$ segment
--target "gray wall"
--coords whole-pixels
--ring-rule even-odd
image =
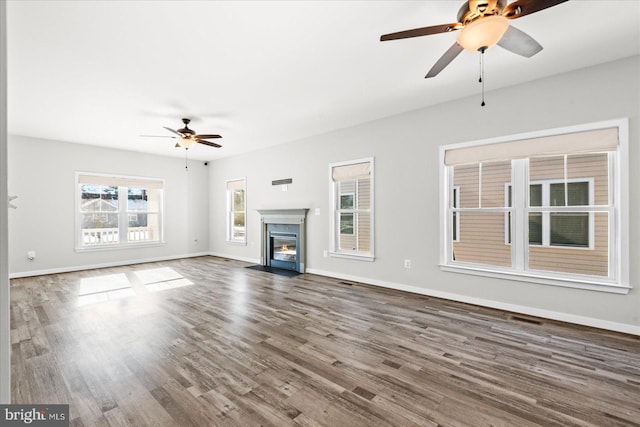
[[[8,185],[10,194],[20,196],[14,202],[19,209],[9,211],[9,270],[12,276],[51,271],[60,271],[97,266],[185,256],[208,252],[208,168],[200,161],[190,161],[189,171],[185,171],[184,159],[168,157],[9,135],[9,170]],[[75,208],[75,171],[161,178],[165,179],[165,245],[118,250],[107,250],[84,252],[75,252]],[[36,250],[36,258],[33,262],[27,259],[27,250]]]
[[[210,245],[212,253],[256,262],[260,257],[259,208],[310,208],[308,225],[307,268],[314,272],[436,295],[626,331],[640,334],[640,268],[637,262],[630,265],[631,290],[627,296],[443,272],[439,270],[438,146],[442,145],[625,117],[629,117],[630,135],[630,183],[640,182],[639,162],[640,57],[634,57],[487,93],[487,106],[481,109],[479,95],[379,120],[236,157],[214,161],[210,167]],[[375,156],[375,263],[324,257],[322,252],[329,249],[329,162]],[[225,179],[247,176],[247,246],[225,244]],[[637,260],[640,255],[640,227],[632,220],[640,214],[640,187],[630,184],[630,260]],[[272,179],[294,178],[286,193],[271,185]],[[403,259],[412,259],[412,269],[404,269]],[[320,215],[314,215],[315,208],[320,208]]]

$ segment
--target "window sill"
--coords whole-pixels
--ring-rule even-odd
[[[122,250],[140,248],[145,248],[152,247],[163,246],[167,243],[164,241],[159,242],[140,243],[134,244],[124,244],[110,245],[100,246],[80,247],[76,247],[75,250],[77,252],[92,252],[103,251]]]
[[[375,257],[371,255],[359,254],[355,253],[335,252],[331,251],[328,253],[330,257],[349,259],[363,261],[373,262],[375,259]]]
[[[226,240],[225,242],[228,244],[241,246],[245,246],[247,245],[246,241],[232,240]]]
[[[489,277],[547,285],[610,293],[621,294],[628,294],[631,287],[627,285],[619,285],[604,281],[590,280],[583,280],[564,278],[551,277],[539,274],[529,273],[519,273],[465,266],[441,265],[440,270],[442,271],[465,274]]]

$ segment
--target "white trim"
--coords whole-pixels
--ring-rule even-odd
[[[449,150],[503,142],[507,142],[537,138],[572,133],[576,133],[593,130],[618,127],[619,131],[619,142],[623,142],[623,132],[628,140],[628,118],[620,118],[616,119],[590,123],[586,123],[564,127],[527,132],[518,134],[506,135],[479,140],[469,141],[440,146],[441,156],[441,164],[444,165],[444,151]]]
[[[460,185],[456,186],[452,186],[452,191],[453,203],[452,207],[456,209],[460,207]],[[452,240],[452,242],[460,242],[460,236],[461,232],[460,227],[460,217],[459,212],[456,211],[456,218],[455,222],[456,230],[456,236]],[[453,227],[453,220],[450,226]],[[450,232],[453,233],[453,228]]]
[[[480,268],[472,264],[458,264],[454,265],[441,265],[439,266],[442,271],[466,274],[510,280],[520,281],[530,283],[571,288],[620,294],[627,294],[632,288],[629,286],[624,286],[602,280],[601,282],[596,276],[587,276],[594,279],[575,278],[576,275],[555,273],[554,275],[547,274],[548,272],[540,270],[529,270],[522,272],[511,271],[506,268],[503,270],[498,267],[494,268],[484,265]]]
[[[48,269],[11,273],[9,277],[12,279],[44,275],[65,273],[72,272],[95,269],[133,265],[138,264],[148,263],[198,257],[207,256],[211,255],[210,253],[206,252],[197,253],[156,257],[133,260],[126,260],[95,264],[63,267]]]
[[[329,251],[328,254],[331,257],[349,259],[363,261],[371,261],[369,262],[375,261],[375,257],[372,256],[367,253],[361,253],[355,252],[351,253],[345,252],[341,252]]]
[[[531,307],[474,297],[440,291],[404,284],[373,279],[351,275],[346,275],[317,269],[307,268],[308,273],[375,286],[439,298],[516,313],[524,314],[558,321],[619,332],[633,335],[640,336],[640,325],[635,325],[615,322],[589,317]]]
[[[629,222],[629,157],[628,144],[629,140],[628,119],[621,119],[618,121],[619,141],[616,163],[618,168],[613,175],[617,181],[615,191],[616,202],[619,224],[614,228],[617,232],[615,234],[618,238],[615,245],[617,263],[614,267],[619,282],[623,284],[629,284],[629,265],[630,261],[629,254],[629,237],[630,233]],[[614,245],[610,245],[611,249]]]
[[[75,252],[80,253],[120,250],[141,248],[145,248],[163,246],[167,244],[165,240],[160,242],[149,242],[133,243],[111,244],[106,244],[102,246],[98,245],[94,246],[90,246],[75,248]]]
[[[260,259],[247,257],[243,257],[234,255],[227,254],[216,252],[209,252],[208,255],[220,258],[224,258],[239,261],[245,262],[253,264],[261,264],[261,263]]]

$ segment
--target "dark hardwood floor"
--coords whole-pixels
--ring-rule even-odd
[[[510,426],[640,426],[640,340],[636,337],[540,319],[307,274],[289,278],[244,268],[249,264],[209,257],[11,280],[12,397],[14,403],[70,403],[71,425],[194,426]]]

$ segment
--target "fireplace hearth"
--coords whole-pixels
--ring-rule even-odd
[[[261,255],[261,265],[269,267],[291,270],[304,273],[305,269],[305,226],[307,209],[279,209],[275,210],[257,210],[261,215],[262,236]]]

